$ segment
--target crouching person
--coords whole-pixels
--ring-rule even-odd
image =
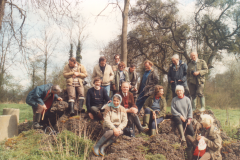
[[[104,125],[103,123],[104,134],[101,138],[92,149],[94,154],[97,156],[102,155],[100,156],[104,156],[106,154],[104,152],[105,148],[112,144],[117,138],[119,135],[123,134],[123,130],[127,125],[128,120],[127,119],[127,115],[126,111],[124,107],[120,105],[122,100],[121,96],[119,94],[115,94],[113,97],[112,102],[106,105],[104,115]]]
[[[175,93],[176,91],[177,96],[172,99],[171,108],[171,112],[173,116],[173,120],[177,126],[178,129],[181,137],[181,141],[184,142],[186,142],[185,136],[184,135],[186,130],[186,134],[189,135],[193,136],[194,135],[194,131],[191,123],[192,115],[192,108],[190,99],[186,96],[184,94],[184,87],[180,85],[177,85],[176,88]],[[187,144],[188,148],[190,145],[188,142]]]
[[[156,127],[155,118],[157,123],[158,124],[163,121],[165,116],[166,110],[167,105],[166,100],[163,96],[164,92],[163,87],[159,85],[156,85],[154,90],[154,94],[149,97],[148,97],[143,106],[145,111],[145,114],[143,120],[143,127],[146,128],[151,128],[151,135],[155,135],[156,133]],[[148,125],[150,124],[151,126]]]
[[[102,81],[100,77],[95,77],[93,81],[94,87],[90,88],[87,93],[86,102],[87,110],[88,114],[91,119],[99,120],[103,120],[103,110],[101,109],[106,102],[110,102],[110,99],[107,93],[107,90],[102,87],[101,86]]]
[[[196,152],[196,148],[198,144],[198,141],[203,138],[206,144],[206,151],[203,155],[200,160],[222,160],[221,150],[222,146],[222,140],[220,134],[220,130],[214,125],[213,124],[214,120],[211,116],[206,114],[202,114],[201,117],[202,120],[201,123],[203,127],[203,129],[200,136],[199,134],[197,137],[197,140],[195,140],[192,136],[188,135],[187,138],[186,138],[189,143],[191,143],[195,150],[194,152]],[[190,154],[191,153],[190,157],[192,160],[192,152],[188,153]]]
[[[62,101],[62,98],[58,97],[58,95],[61,91],[61,89],[58,85],[54,85],[50,83],[48,84],[35,87],[32,91],[30,91],[26,99],[26,103],[31,106],[32,106],[33,114],[33,128],[36,129],[40,129],[44,127],[41,124],[40,126],[41,115],[45,109],[45,113],[51,107],[54,100],[57,100]]]
[[[144,132],[148,131],[148,128],[143,128],[139,119],[138,114],[137,116],[138,110],[138,109],[135,103],[133,94],[130,91],[129,93],[129,89],[130,85],[129,82],[123,82],[121,88],[121,92],[118,92],[119,95],[121,95],[122,99],[121,105],[125,108],[127,113],[128,119],[128,128],[126,128],[126,130],[129,129],[132,134],[130,136],[136,137],[135,136],[135,124],[139,132]],[[125,133],[125,130],[124,131]]]

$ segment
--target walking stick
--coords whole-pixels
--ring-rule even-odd
[[[187,127],[187,123],[186,126],[184,130],[183,137],[185,134],[186,129]],[[181,141],[182,143],[182,138]]]
[[[156,117],[156,113],[155,115],[155,119],[156,131],[157,135],[158,133],[157,122]]]
[[[200,151],[199,151],[197,160],[199,160]]]
[[[44,119],[45,111],[46,110],[43,111],[42,120]]]

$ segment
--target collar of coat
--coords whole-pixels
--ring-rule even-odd
[[[181,60],[179,60],[179,66],[183,65],[185,63]],[[172,62],[171,66],[175,66],[174,62],[173,64]]]

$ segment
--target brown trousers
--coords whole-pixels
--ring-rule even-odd
[[[76,94],[76,90],[78,94],[78,99],[85,99],[83,98],[84,96],[84,87],[82,86],[76,86],[70,85],[72,86],[68,85],[67,84],[67,89],[69,100],[69,102],[75,102]]]
[[[205,95],[203,94],[204,88],[204,84],[199,84],[201,85],[198,84],[188,83],[188,85],[191,97],[193,98],[191,99],[195,99],[197,96],[202,97]]]
[[[34,121],[36,113],[42,113],[43,109],[43,105],[38,104],[38,106],[36,107],[32,107],[33,113],[33,121]]]

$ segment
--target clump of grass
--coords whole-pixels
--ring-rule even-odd
[[[170,145],[173,146],[175,150],[176,150],[180,149],[181,145],[182,144],[175,142],[177,143]]]
[[[149,149],[148,146],[139,145],[138,147],[137,145],[137,149],[142,153],[147,154]]]
[[[148,160],[166,160],[166,157],[164,155],[160,154],[155,154],[153,155],[152,153],[148,153],[150,154],[145,155],[145,158]]]
[[[136,135],[136,138],[142,137],[145,141],[148,141],[150,139],[150,135],[149,137],[148,135],[144,133],[139,133],[141,134]]]

